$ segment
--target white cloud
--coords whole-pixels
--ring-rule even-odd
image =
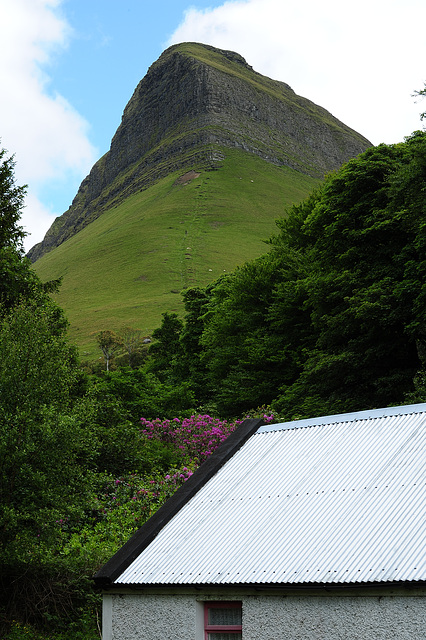
[[[48,209],[32,191],[27,194],[26,201],[26,209],[24,210],[21,225],[25,227],[25,231],[30,234],[29,241],[24,244],[27,250],[33,246],[38,241],[42,240],[48,228],[50,227],[56,216],[55,213]],[[28,210],[30,215],[25,212]],[[34,240],[34,238],[38,238],[38,240]]]
[[[413,91],[422,88],[426,78],[424,63],[426,48],[424,29],[426,18],[426,4],[420,0],[360,0],[356,3],[347,3],[340,0],[231,0],[214,9],[200,10],[192,8],[187,11],[184,20],[171,37],[168,44],[187,41],[196,41],[235,51],[243,55],[256,71],[287,83],[299,94],[308,98],[332,112],[338,118],[370,139],[374,144],[398,142],[421,126],[419,114],[423,109],[412,98]]]
[[[0,46],[0,131],[1,145],[15,155],[16,164],[15,171],[17,184],[28,184],[28,194],[21,224],[31,235],[25,242],[26,250],[42,239],[50,222],[64,211],[52,212],[41,201],[41,192],[51,180],[59,183],[84,177],[95,160],[95,151],[88,139],[88,124],[63,97],[50,91],[48,68],[56,53],[64,49],[71,35],[70,28],[59,12],[61,0],[2,0],[0,7],[0,23],[2,27]]]

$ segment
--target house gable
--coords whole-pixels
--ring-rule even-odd
[[[421,404],[271,425],[244,423],[244,436],[235,433],[224,462],[221,452],[216,463],[211,459],[209,470],[203,464],[194,482],[177,496],[176,502],[148,522],[97,576],[97,584],[119,587],[198,586],[262,588],[352,585],[371,585],[426,584],[426,560],[424,556],[426,405]]]

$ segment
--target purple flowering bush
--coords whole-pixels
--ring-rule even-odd
[[[243,420],[230,421],[222,420],[206,414],[197,414],[188,418],[160,419],[149,420],[141,417],[141,437],[158,441],[171,446],[181,453],[182,459],[182,467],[169,469],[165,474],[159,472],[146,476],[135,473],[115,478],[109,477],[105,482],[101,491],[98,495],[95,510],[97,522],[119,522],[120,529],[128,534],[130,530],[140,526],[187,480],[201,463],[206,460]],[[260,417],[269,422],[273,421],[273,416],[262,409]]]
[[[98,554],[100,563],[122,545],[134,531],[142,525],[192,474],[201,463],[206,460],[243,420],[236,420],[228,422],[205,414],[198,414],[188,418],[160,419],[141,418],[141,439],[155,440],[172,447],[183,457],[181,466],[146,474],[135,472],[116,477],[110,474],[105,474],[93,496],[93,500],[87,522],[86,537],[83,530],[71,538],[67,553],[73,553],[71,548],[74,544],[92,548],[92,558]],[[246,417],[261,417],[267,422],[271,422],[274,416],[263,406],[256,414]],[[56,521],[57,527],[65,533],[71,529],[66,517]]]
[[[115,475],[113,471],[98,472],[87,477],[91,482],[84,508],[80,511],[57,511],[54,522],[55,543],[49,548],[42,530],[35,532],[32,540],[28,540],[25,546],[27,560],[35,567],[55,565],[62,576],[60,584],[47,583],[47,587],[52,589],[56,606],[62,605],[80,618],[79,624],[83,627],[87,616],[87,628],[80,636],[68,621],[69,634],[51,636],[57,640],[65,640],[82,638],[94,640],[96,632],[93,626],[98,605],[97,595],[93,593],[89,577],[129,539],[131,535],[149,519],[191,476],[197,467],[211,455],[243,420],[227,421],[204,414],[200,414],[185,418],[141,420],[139,429],[135,427],[136,439],[134,443],[135,449],[142,457],[147,450],[152,457],[158,448],[156,463],[153,457],[150,471],[146,473],[142,464],[133,471]],[[20,639],[27,630],[20,621],[13,626],[13,638]],[[254,414],[246,417],[259,417],[269,422],[273,418],[263,406]],[[169,448],[180,453],[170,459],[170,464],[164,465],[166,458],[160,452]],[[69,600],[68,582],[77,585],[74,600]],[[80,594],[84,594],[85,603],[80,613]],[[34,640],[49,636],[38,636],[34,630]],[[119,455],[116,468],[120,466]]]
[[[176,418],[169,420],[149,420],[145,418],[141,418],[142,432],[148,439],[156,439],[162,442],[172,445],[181,452],[184,460],[189,460],[198,465],[208,458],[213,452],[230,434],[242,421],[238,420],[231,422],[214,418],[209,415],[192,415],[191,417],[182,419]]]
[[[208,415],[194,415],[189,418],[159,419],[150,420],[141,418],[141,439],[155,440],[175,448],[182,455],[182,466],[169,469],[165,473],[159,471],[149,475],[133,473],[118,477],[106,476],[95,498],[92,511],[93,525],[91,531],[92,543],[96,538],[96,546],[100,548],[108,546],[108,552],[112,553],[164,503],[192,474],[197,467],[212,454],[215,450],[242,421],[238,420],[231,422],[214,418]]]

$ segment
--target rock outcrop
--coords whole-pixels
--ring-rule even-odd
[[[110,150],[94,166],[82,183],[68,211],[55,220],[42,242],[33,247],[27,255],[34,261],[79,231],[109,208],[138,190],[144,189],[160,178],[177,169],[190,170],[216,168],[226,148],[237,147],[261,157],[270,163],[289,166],[300,172],[319,178],[371,146],[369,141],[339,121],[324,109],[299,96],[285,83],[272,80],[254,71],[239,54],[195,43],[186,43],[168,48],[151,67],[139,84],[124,111],[121,124],[112,140]]]

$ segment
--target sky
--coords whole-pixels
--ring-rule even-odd
[[[375,144],[400,142],[413,131],[424,127],[419,116],[426,106],[412,95],[424,87],[426,80],[426,2],[420,0],[261,0],[124,0],[0,0],[0,145],[14,156],[16,183],[27,186],[26,205],[20,222],[28,235],[24,243],[26,251],[42,239],[55,218],[68,209],[82,181],[96,161],[108,150],[124,109],[138,83],[165,49],[172,44],[187,41],[201,42],[240,53],[256,71],[290,85],[294,91],[320,105]]]

